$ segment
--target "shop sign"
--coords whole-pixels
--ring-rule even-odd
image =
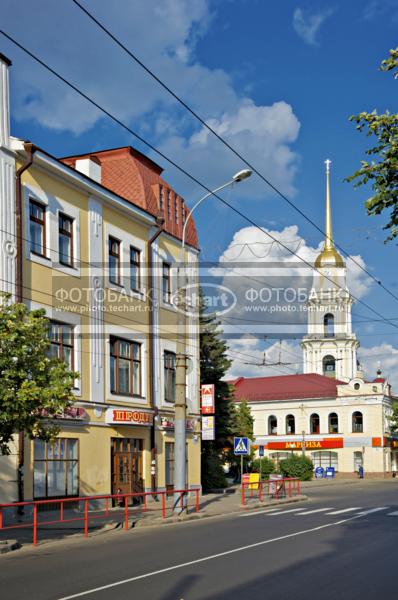
[[[174,417],[168,416],[162,416],[160,419],[160,427],[163,429],[174,430]],[[195,429],[195,419],[188,418],[187,420],[186,418],[186,430],[189,431],[194,431]]]
[[[215,397],[214,384],[201,384],[201,414],[215,414]]]
[[[202,440],[209,441],[211,441],[215,439],[215,417],[213,416],[203,416],[202,419]]]
[[[111,424],[120,424],[143,425],[151,425],[153,422],[153,414],[142,410],[130,410],[109,408],[106,410],[105,419],[106,423]]]
[[[342,448],[344,445],[343,438],[329,438],[331,439],[313,440],[305,440],[305,449],[308,450],[339,448]],[[303,441],[297,440],[299,441],[268,442],[266,445],[267,449],[271,450],[301,450],[303,445]]]
[[[85,409],[80,407],[71,406],[66,408],[60,413],[51,418],[59,419],[72,420],[88,420],[88,414]],[[44,409],[40,411],[40,416],[45,418],[49,416],[48,410]]]

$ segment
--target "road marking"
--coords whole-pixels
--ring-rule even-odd
[[[386,510],[390,507],[386,506],[388,507],[380,507],[372,509],[358,513],[359,516],[363,516],[369,514],[384,510]]]
[[[279,507],[278,509],[267,510],[267,509],[259,511],[244,513],[246,514],[238,515],[242,517],[256,516],[254,515],[265,514],[271,514],[277,511],[280,511]]]
[[[349,508],[336,511],[327,513],[327,515],[337,515],[345,513],[350,512],[357,510],[359,510],[363,507],[352,507],[354,508]]]
[[[388,516],[398,516],[398,511],[395,511],[391,513],[388,513]]]
[[[323,512],[330,510],[333,510],[333,507],[328,507],[324,508],[316,509],[304,512],[302,512],[296,516],[308,515]]]
[[[339,521],[318,526],[313,528],[300,531],[278,537],[265,540],[236,548],[219,553],[207,556],[187,562],[175,565],[147,573],[94,588],[58,599],[59,600],[71,600],[106,590],[137,581],[197,564],[210,561],[219,558],[240,552],[269,544],[322,530],[328,528],[341,525],[361,517],[363,515],[359,514]]]
[[[297,508],[293,509],[285,510],[280,510],[276,512],[272,512],[271,515],[272,516],[284,514],[297,512],[299,511],[306,510],[303,508]]]

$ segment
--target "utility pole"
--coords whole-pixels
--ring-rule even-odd
[[[187,305],[186,296],[185,245],[187,225],[197,207],[206,199],[227,187],[244,180],[251,176],[252,172],[247,169],[235,174],[231,180],[205,195],[197,201],[189,212],[183,225],[181,249],[177,281],[178,291],[176,295],[178,304],[176,307],[178,312],[176,364],[176,393],[174,439],[175,443],[174,468],[174,486],[173,511],[177,514],[186,510],[186,497],[183,491],[187,489],[186,474],[186,364],[187,360],[186,341],[186,315]]]

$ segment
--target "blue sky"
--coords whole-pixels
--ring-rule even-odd
[[[81,1],[218,131],[322,228],[324,217],[324,158],[332,159],[332,196],[335,240],[397,295],[396,244],[383,245],[385,217],[369,218],[363,207],[367,190],[356,190],[342,180],[356,169],[369,142],[348,120],[349,115],[363,110],[396,111],[397,81],[378,70],[379,63],[398,42],[398,0],[379,0],[340,2],[237,0],[113,0],[111,10],[104,0]],[[161,89],[104,36],[70,0],[60,3],[44,0],[26,4],[17,14],[14,1],[2,0],[2,27],[205,183],[211,187],[219,186],[243,165],[208,134]],[[165,176],[191,204],[203,191],[81,100],[4,39],[0,38],[0,50],[14,61],[11,74],[12,134],[32,141],[58,156],[132,143],[165,167]],[[296,248],[298,242],[303,256],[312,257],[321,240],[320,234],[255,176],[224,196],[257,222]],[[232,245],[251,243],[254,232],[235,215],[212,199],[196,216],[204,260],[218,260]],[[361,359],[371,376],[380,360],[385,372],[398,384],[398,329],[379,323],[361,323],[356,328],[362,347]],[[350,272],[350,282],[356,294],[387,317],[398,317],[398,302],[372,284],[361,272]],[[269,359],[279,355],[279,344],[247,340],[232,343],[233,374],[270,374],[270,370],[263,370],[243,364],[242,348],[259,358],[267,347]],[[365,307],[353,308],[359,319],[373,316]],[[300,356],[300,351],[294,343],[285,343],[286,351]],[[278,250],[271,246],[270,257]]]

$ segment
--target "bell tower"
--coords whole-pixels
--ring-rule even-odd
[[[308,331],[301,343],[303,351],[304,373],[315,373],[347,381],[357,376],[357,358],[356,353],[359,343],[352,329],[351,312],[353,301],[346,284],[346,266],[343,259],[336,249],[333,241],[330,190],[330,160],[326,160],[326,200],[325,239],[323,248],[316,260],[312,286],[307,304],[308,314]]]

